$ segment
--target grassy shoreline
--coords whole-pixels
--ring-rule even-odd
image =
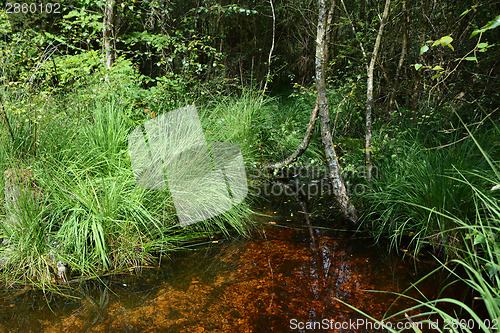
[[[391,240],[391,250],[410,252],[414,260],[418,260],[419,253],[426,251],[434,254],[435,261],[441,266],[433,273],[446,271],[451,277],[450,285],[459,282],[467,286],[474,295],[477,304],[465,304],[462,299],[442,298],[430,300],[415,300],[417,305],[380,320],[387,321],[415,310],[420,312],[407,319],[416,323],[413,330],[419,333],[419,327],[428,327],[432,318],[440,318],[442,323],[455,323],[449,327],[452,332],[492,331],[492,326],[500,317],[500,240],[498,236],[500,229],[500,169],[498,161],[498,142],[488,140],[499,136],[499,129],[494,123],[489,131],[474,132],[462,123],[464,131],[469,137],[453,145],[432,149],[425,146],[419,138],[409,136],[398,138],[391,158],[379,161],[381,177],[374,179],[370,192],[364,196],[369,202],[365,220],[376,239],[387,238]],[[474,320],[474,330],[462,323],[467,319]],[[418,289],[420,280],[409,288]],[[454,308],[455,313],[443,310]],[[398,297],[409,297],[403,293]],[[437,330],[444,331],[441,326]]]
[[[152,263],[157,255],[168,253],[188,242],[205,240],[216,233],[247,235],[253,225],[250,220],[252,193],[240,204],[218,216],[187,227],[179,226],[169,191],[147,190],[136,186],[127,149],[127,138],[132,128],[157,115],[145,108],[134,110],[122,101],[122,96],[116,94],[84,101],[77,101],[71,105],[56,104],[54,110],[47,111],[41,121],[23,120],[23,114],[9,118],[15,130],[13,138],[6,130],[2,133],[0,161],[0,189],[5,202],[0,209],[3,217],[0,252],[1,263],[0,278],[6,285],[23,284],[45,287],[60,284],[67,278],[60,276],[61,264],[67,265],[68,279],[97,276],[104,273],[117,272]],[[227,141],[239,144],[248,164],[255,164],[258,156],[246,138],[255,133],[252,124],[262,122],[258,117],[263,106],[255,97],[249,97],[235,106],[228,100],[224,106],[225,113],[201,111],[201,119],[209,141]],[[8,182],[20,183],[15,205],[6,205],[5,177],[14,178]],[[238,131],[219,126],[222,119],[237,121],[242,116],[250,123],[246,126],[240,126]],[[32,196],[36,190],[42,195]],[[250,108],[247,101],[254,101]],[[16,173],[23,175],[7,175]]]

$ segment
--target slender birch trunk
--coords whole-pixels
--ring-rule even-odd
[[[271,8],[273,21],[272,38],[272,42],[271,47],[269,52],[268,63],[268,70],[263,90],[263,95],[267,89],[268,83],[270,81],[271,73],[271,66],[272,56],[275,44],[276,24],[276,19],[274,6],[272,0],[269,0],[269,1]]]
[[[370,180],[371,176],[373,167],[371,152],[372,147],[371,143],[372,139],[372,114],[374,102],[373,101],[373,84],[374,70],[381,43],[381,39],[383,34],[384,27],[386,23],[389,12],[390,4],[391,0],[386,0],[384,10],[379,29],[375,43],[374,49],[371,58],[367,71],[367,91],[366,112],[365,145],[365,154],[367,170],[367,176]]]
[[[312,135],[314,131],[319,110],[317,100],[316,101],[315,106],[312,112],[311,116],[306,132],[302,141],[296,149],[293,154],[292,154],[283,160],[279,162],[266,164],[262,166],[265,169],[282,169],[294,162],[306,151],[309,145]],[[331,33],[332,31],[331,26],[335,15],[336,9],[336,0],[333,0],[331,3],[327,18],[327,25],[325,39],[325,63],[329,61],[329,46],[331,39]],[[273,41],[274,39],[274,29],[273,31]],[[274,8],[273,11],[274,14]],[[274,46],[274,40],[273,43]]]
[[[333,187],[334,193],[341,209],[348,220],[354,224],[358,223],[358,214],[348,195],[341,173],[341,168],[334,148],[332,136],[330,129],[330,120],[329,109],[326,90],[326,58],[325,60],[326,52],[326,7],[325,0],[318,0],[319,9],[318,18],[316,46],[316,57],[315,62],[316,70],[317,102],[319,111],[321,135],[326,159],[329,169],[329,177]]]
[[[336,0],[332,0],[330,6],[330,8],[328,12],[327,19],[326,31],[325,40],[326,47],[325,48],[325,57],[327,63],[330,59],[330,46],[332,35],[332,27],[333,19],[335,18],[336,6]]]
[[[114,62],[116,58],[116,54],[114,30],[116,14],[116,0],[107,0],[105,6],[103,23],[104,27],[103,32],[103,47],[105,55],[105,64],[106,68],[110,68]]]

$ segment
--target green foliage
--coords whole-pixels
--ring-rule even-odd
[[[64,90],[71,89],[80,89],[90,84],[90,75],[94,72],[99,69],[101,57],[98,51],[90,51],[86,52],[83,52],[72,55],[55,56],[52,61],[45,61],[42,66],[41,70],[43,75],[48,79],[48,84],[55,82],[57,86]]]
[[[371,199],[378,204],[386,209],[382,214],[392,215],[392,218],[397,219],[397,214],[404,215],[406,210],[407,221],[402,220],[390,228],[398,228],[396,232],[402,232],[402,228],[408,232],[415,221],[414,209],[428,214],[427,222],[431,220],[435,214],[449,227],[438,232],[444,235],[454,235],[454,240],[449,239],[441,243],[449,252],[454,254],[454,259],[444,262],[439,261],[440,266],[413,284],[401,293],[393,293],[400,298],[411,299],[416,305],[389,315],[385,314],[380,322],[392,321],[403,316],[411,322],[417,323],[417,327],[427,327],[431,324],[435,324],[438,317],[440,323],[435,329],[440,332],[445,332],[442,322],[450,323],[447,332],[492,332],[492,323],[496,323],[500,315],[500,278],[498,273],[500,269],[500,239],[497,235],[500,231],[500,172],[498,163],[479,141],[479,138],[466,128],[479,155],[474,160],[482,159],[483,165],[461,171],[455,168],[454,176],[444,177],[454,185],[453,191],[446,193],[441,201],[441,208],[445,200],[456,200],[456,190],[462,187],[467,190],[470,200],[466,203],[456,203],[464,205],[468,214],[458,214],[456,210],[442,209],[432,202],[420,203],[414,197],[410,200],[401,192],[402,200],[392,197],[392,202],[387,201],[385,207],[381,200],[381,193],[373,193]],[[474,292],[475,301],[471,306],[463,300],[448,298],[427,299],[418,289],[421,282],[438,272],[442,273],[443,268],[451,276],[445,287],[461,283],[466,285]],[[425,238],[433,236],[413,230],[416,239],[415,243],[426,242]],[[425,299],[417,299],[406,294],[410,289],[417,289]],[[408,167],[419,168],[417,162],[426,164],[427,160],[408,159]],[[376,319],[340,300],[339,301],[376,322]],[[384,190],[390,196],[394,193],[387,183]],[[467,324],[470,317],[474,322],[474,326]],[[390,332],[402,332],[393,329],[388,326]],[[422,185],[414,182],[414,189]],[[398,177],[391,176],[396,182]],[[401,187],[400,182],[394,187]],[[385,232],[393,232],[389,228]],[[494,134],[498,135],[498,128]],[[431,177],[436,181],[438,177]],[[396,205],[403,205],[402,209]],[[379,219],[375,222],[383,222]],[[423,222],[424,227],[428,224]]]
[[[103,14],[99,12],[88,11],[84,8],[75,8],[65,15],[64,14],[63,19],[60,24],[62,29],[63,34],[68,36],[67,40],[73,44],[82,44],[86,46],[85,49],[89,50],[94,42],[100,38],[102,28]]]
[[[107,272],[114,272],[151,263],[158,254],[167,253],[188,242],[221,232],[229,235],[232,230],[245,235],[249,229],[248,217],[251,213],[246,201],[215,218],[184,228],[178,226],[172,199],[168,191],[145,190],[136,186],[127,150],[128,133],[137,125],[127,117],[134,105],[125,102],[121,91],[107,92],[103,90],[90,97],[86,94],[72,95],[68,104],[65,99],[53,103],[51,109],[44,113],[48,120],[38,123],[37,158],[33,159],[32,151],[22,157],[19,150],[8,149],[12,144],[6,129],[2,127],[0,161],[2,173],[16,161],[22,160],[32,168],[35,179],[43,195],[43,201],[30,199],[29,195],[20,199],[21,228],[10,228],[4,222],[0,223],[5,229],[1,232],[9,238],[9,247],[0,247],[0,259],[8,259],[1,273],[2,278],[12,283],[46,286],[54,284],[57,271],[56,262],[61,261],[68,263],[72,271],[72,276],[91,277]],[[223,129],[214,125],[219,121],[214,118],[207,122],[207,131],[213,133]],[[253,128],[245,127],[244,132],[233,136],[226,133],[236,144]],[[20,124],[13,123],[15,130],[19,130]],[[247,119],[252,122],[250,113]]]
[[[394,145],[378,156],[376,164],[380,176],[373,180],[373,188],[363,198],[370,202],[364,220],[370,223],[373,232],[377,238],[387,235],[391,238],[393,248],[400,248],[402,243],[417,254],[425,245],[431,245],[437,250],[453,250],[458,240],[454,230],[457,226],[446,216],[451,216],[467,221],[473,217],[475,203],[468,184],[456,180],[464,171],[486,172],[488,165],[472,140],[464,140],[448,146],[426,149],[417,138],[409,136],[394,139]],[[477,184],[482,184],[481,179],[476,179]],[[390,147],[391,142],[385,142]]]
[[[483,28],[479,29],[475,29],[471,34],[471,38],[478,34],[480,34],[487,31],[488,30],[494,29],[500,26],[500,15],[498,15],[491,21],[486,24]]]
[[[89,145],[89,150],[97,156],[103,156],[106,161],[114,165],[121,156],[126,154],[127,148],[127,141],[129,130],[129,126],[126,122],[124,115],[126,111],[129,107],[125,106],[120,100],[104,98],[89,105],[94,110],[90,124],[83,128],[84,136]]]
[[[220,97],[213,102],[208,104],[201,115],[202,125],[206,129],[205,133],[209,141],[224,141],[238,143],[242,151],[243,155],[249,162],[254,163],[261,161],[268,155],[270,130],[273,120],[272,116],[276,109],[276,103],[271,99],[266,99],[262,100],[260,95],[254,92],[246,91],[239,97]]]

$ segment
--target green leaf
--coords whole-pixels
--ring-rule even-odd
[[[484,48],[488,46],[488,45],[487,41],[486,43],[480,43],[476,46],[479,48]]]
[[[432,77],[431,78],[431,79],[435,79],[438,78],[444,74],[444,72],[441,72],[437,74]]]
[[[474,239],[473,245],[484,244],[486,243],[486,241],[483,235],[481,234],[479,234],[475,236]]]
[[[468,9],[466,10],[460,14],[460,18],[461,17],[465,15],[469,12],[470,12],[471,9]]]
[[[485,31],[484,29],[478,29],[474,30],[471,34],[470,38],[474,37],[476,35]]]
[[[414,66],[416,71],[417,69],[417,71],[424,65],[421,64],[415,64]]]
[[[486,24],[482,29],[485,30],[490,30],[495,28],[499,26],[500,26],[500,16],[499,14],[496,18]]]
[[[493,19],[493,20],[489,22],[481,29],[477,29],[472,32],[470,38],[471,38],[480,33],[482,33],[486,31],[486,30],[490,30],[496,28],[500,25],[500,14]]]
[[[470,61],[476,61],[477,63],[477,58],[475,57],[466,57],[465,60]]]
[[[499,266],[492,262],[487,262],[485,266],[486,270],[487,270],[490,277],[491,278],[496,275],[499,271]]]
[[[432,48],[433,47],[437,45],[439,45],[440,41],[441,40],[437,40],[433,42],[435,43],[432,44]]]
[[[425,45],[421,47],[420,51],[420,55],[421,55],[429,50],[429,47],[426,45]]]
[[[446,46],[444,45],[449,45],[453,40],[454,39],[450,36],[444,36],[439,40],[441,44],[441,45]]]
[[[434,67],[433,66],[432,70],[443,70],[445,69],[438,65]]]
[[[454,51],[454,47],[450,44],[448,44],[446,45],[452,49],[452,51]]]

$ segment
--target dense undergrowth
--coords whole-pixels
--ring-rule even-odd
[[[219,216],[188,227],[180,227],[176,217],[171,196],[168,191],[147,190],[136,186],[127,149],[127,138],[131,130],[156,114],[144,107],[139,110],[133,110],[137,105],[125,102],[124,92],[108,90],[108,94],[103,92],[66,96],[53,96],[41,104],[31,103],[23,110],[15,110],[17,94],[4,94],[3,99],[13,99],[5,104],[3,111],[10,126],[2,126],[0,154],[1,183],[3,202],[0,256],[2,265],[0,275],[7,285],[20,284],[53,285],[56,281],[59,266],[63,264],[69,266],[71,278],[85,278],[150,264],[158,254],[167,253],[189,242],[208,238],[216,233],[229,233],[247,234],[252,225],[249,221],[251,194],[247,200]],[[209,139],[242,143],[243,154],[250,162],[259,157],[241,140],[255,134],[252,124],[259,122],[258,115],[265,114],[265,106],[242,103],[226,110],[226,115],[214,113],[201,118]],[[16,204],[7,205],[8,198],[4,195],[5,177],[9,177],[22,188],[16,199]],[[249,125],[224,132],[219,124],[225,119],[237,119],[244,114]],[[34,118],[37,113],[43,116]]]
[[[497,124],[489,121],[481,127],[468,126],[459,120],[457,129],[453,135],[438,139],[422,134],[432,132],[421,125],[420,132],[411,132],[391,138],[387,136],[380,143],[377,164],[379,176],[373,179],[369,190],[363,197],[367,203],[363,220],[376,239],[390,238],[391,248],[409,253],[417,261],[421,252],[431,252],[441,267],[449,272],[451,277],[448,286],[460,282],[469,286],[477,302],[472,306],[459,299],[445,298],[434,300],[415,300],[415,306],[382,319],[387,321],[417,310],[419,314],[411,317],[414,322],[421,322],[413,329],[428,327],[437,316],[442,319],[439,331],[443,331],[443,322],[453,323],[449,328],[454,332],[469,332],[477,330],[491,333],[500,315],[500,256],[500,241],[498,234],[500,227],[500,177],[498,137],[500,133]],[[417,282],[411,288],[418,288]],[[448,309],[454,309],[451,314]]]
[[[128,151],[128,136],[134,128],[161,114],[195,102],[207,142],[218,141],[236,143],[241,149],[247,171],[270,159],[279,159],[293,149],[300,142],[304,124],[308,121],[311,106],[304,102],[283,104],[278,98],[271,98],[250,90],[228,96],[216,94],[211,96],[186,94],[181,99],[162,89],[161,84],[148,88],[143,88],[141,79],[129,63],[118,62],[111,70],[95,73],[84,79],[86,85],[77,80],[73,90],[48,91],[34,84],[27,83],[29,89],[21,90],[4,84],[2,91],[2,123],[0,141],[0,188],[2,196],[1,217],[0,276],[7,285],[32,284],[45,287],[63,282],[67,277],[60,274],[61,265],[67,266],[66,272],[68,280],[77,280],[140,267],[151,264],[158,255],[168,253],[190,242],[210,240],[216,233],[246,235],[253,226],[249,217],[252,212],[250,205],[256,196],[251,191],[245,201],[226,212],[209,220],[186,227],[179,226],[170,191],[148,190],[136,186]],[[22,190],[14,205],[10,205],[4,188],[6,184],[20,181]],[[304,158],[318,161],[319,151],[316,144],[307,153]],[[255,172],[246,172],[253,175],[248,184],[254,185]]]
[[[57,274],[62,263],[68,266],[68,279],[77,280],[151,264],[159,254],[168,253],[190,242],[209,240],[217,233],[246,235],[252,227],[250,220],[253,193],[242,203],[222,215],[188,227],[179,226],[169,191],[147,190],[136,186],[127,147],[128,134],[135,128],[160,114],[196,102],[207,142],[222,141],[238,144],[242,151],[247,172],[265,162],[279,161],[293,151],[301,141],[314,103],[314,93],[303,88],[286,97],[271,97],[247,89],[231,96],[185,93],[182,98],[163,89],[161,84],[145,89],[132,67],[119,62],[111,71],[90,75],[85,85],[76,85],[74,90],[46,91],[33,88],[21,90],[3,84],[2,97],[2,125],[0,133],[0,189],[3,197],[0,257],[0,276],[7,285],[26,284],[48,287],[65,279]],[[390,129],[382,126],[377,130],[374,142],[375,176],[369,181],[351,172],[363,164],[364,154],[361,110],[353,89],[341,86],[329,92],[337,151],[348,181],[364,184],[366,190],[355,193],[357,206],[364,211],[363,223],[377,239],[388,238],[393,249],[402,249],[418,261],[420,253],[429,251],[458,279],[468,284],[483,301],[491,319],[499,317],[500,266],[498,233],[500,226],[498,145],[499,129],[495,122],[485,118],[473,127],[455,117],[451,131],[441,131],[446,123],[419,122],[417,118],[410,124]],[[4,187],[10,170],[23,170],[26,180],[15,211],[8,208]],[[295,163],[307,167],[323,165],[319,134],[315,132],[309,150]],[[429,300],[418,305],[426,309],[416,322],[437,314],[445,318],[452,318],[442,310],[439,301]],[[440,300],[456,304],[475,319],[476,310],[456,300]],[[462,267],[462,274],[456,273],[457,267]],[[8,221],[16,216],[17,222]]]
[[[426,147],[416,135],[407,135],[392,140],[392,149],[387,150],[387,155],[377,163],[379,177],[373,179],[373,185],[364,197],[371,204],[366,210],[366,220],[370,222],[371,228],[377,238],[389,234],[394,248],[398,248],[401,243],[410,242],[404,246],[417,255],[423,247],[431,246],[437,251],[445,250],[449,245],[449,250],[453,251],[456,238],[453,231],[456,226],[447,216],[453,216],[459,219],[473,221],[476,212],[473,192],[468,183],[463,182],[462,178],[466,176],[470,182],[484,189],[491,189],[495,184],[488,176],[495,175],[471,137],[448,147]],[[482,146],[490,154],[499,148],[485,141]]]

